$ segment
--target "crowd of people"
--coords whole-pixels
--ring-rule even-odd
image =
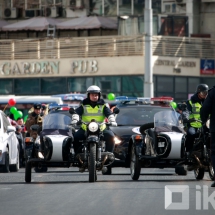
[[[19,150],[20,166],[24,165],[24,138],[33,135],[31,129],[30,131],[30,126],[34,124],[38,124],[42,126],[42,118],[46,115],[48,110],[48,106],[46,104],[36,103],[35,103],[28,113],[28,117],[25,123],[24,120],[22,117],[15,119],[12,113],[9,114],[8,119],[10,121],[11,125],[15,127],[16,129],[15,133],[19,143]]]

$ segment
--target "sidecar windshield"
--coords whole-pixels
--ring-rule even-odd
[[[45,129],[60,129],[67,130],[69,129],[68,126],[71,122],[71,118],[68,116],[63,114],[57,113],[51,113],[51,114],[46,115],[43,121],[42,129],[44,130]]]
[[[173,110],[164,110],[166,111],[161,111],[155,114],[154,117],[154,125],[155,131],[160,132],[174,132],[172,131],[179,132],[183,132],[183,126],[180,121],[181,121],[181,115],[175,111]]]

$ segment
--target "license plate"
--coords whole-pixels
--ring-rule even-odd
[[[158,147],[164,147],[165,146],[165,142],[158,142]]]

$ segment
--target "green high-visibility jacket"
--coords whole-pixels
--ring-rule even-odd
[[[105,106],[106,105],[97,105],[93,108],[92,106],[88,105],[82,105],[83,107],[83,111],[84,109],[82,116],[82,121],[83,121],[87,123],[91,121],[93,119],[94,119],[98,122],[100,123],[104,121],[105,117],[104,113],[103,115],[103,110]],[[83,125],[81,126],[83,130],[86,130],[86,126],[85,124],[81,124]],[[103,130],[107,127],[106,126],[105,124],[99,129]]]
[[[189,116],[189,119],[194,119],[201,120],[200,115],[200,110],[202,106],[199,102],[198,104],[198,102],[193,104],[191,100],[189,102],[192,107],[192,112]],[[190,125],[195,128],[199,128],[203,126],[202,125],[200,122],[191,122]]]

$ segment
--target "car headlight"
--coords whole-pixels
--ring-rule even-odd
[[[91,122],[88,126],[89,131],[94,132],[96,132],[98,129],[98,124],[95,122]]]
[[[115,144],[120,144],[122,142],[118,137],[114,137],[114,140]]]

